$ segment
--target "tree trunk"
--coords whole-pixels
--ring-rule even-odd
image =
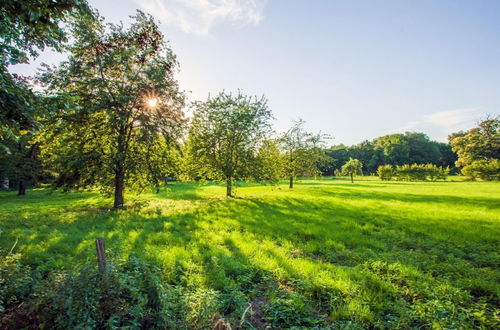
[[[350,173],[351,181],[352,184],[353,182],[353,173]]]
[[[293,187],[293,176],[290,176],[289,184],[289,188],[292,189]]]
[[[123,170],[119,170],[115,171],[115,183],[114,204],[114,208],[122,208],[124,204],[124,177]]]
[[[7,178],[2,178],[1,181],[1,188],[7,190],[9,189],[9,179]]]
[[[20,179],[19,184],[18,195],[20,196],[24,196],[25,194],[26,189],[25,186],[24,182],[21,180]]]
[[[232,179],[231,177],[227,177],[226,182],[227,183],[226,190],[226,196],[229,197],[233,197],[232,194]]]

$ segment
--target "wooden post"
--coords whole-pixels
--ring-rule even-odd
[[[99,268],[100,273],[103,273],[106,265],[105,256],[105,249],[104,238],[97,238],[96,240],[96,244],[97,260]]]

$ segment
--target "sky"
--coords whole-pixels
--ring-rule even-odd
[[[320,131],[333,137],[329,144],[355,144],[387,134],[414,131],[425,132],[431,139],[445,142],[449,133],[469,129],[486,116],[500,114],[500,1],[496,0],[377,0],[146,0],[89,0],[109,22],[128,21],[137,8],[150,13],[161,22],[161,29],[181,64],[177,77],[182,89],[188,91],[189,100],[202,100],[223,90],[234,91],[240,89],[246,94],[266,96],[275,117],[273,125],[278,132],[284,130],[299,118],[305,119],[307,129],[314,132]],[[32,75],[41,62],[55,64],[64,59],[63,55],[46,52],[28,65],[17,65],[12,71]]]

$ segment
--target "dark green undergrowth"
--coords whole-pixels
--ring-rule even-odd
[[[10,193],[0,193],[0,323],[2,328],[156,328],[199,329],[324,328],[357,329],[380,328],[458,329],[469,328],[499,328],[499,274],[500,200],[498,183],[480,182],[398,183],[365,179],[351,184],[343,180],[303,181],[292,191],[282,186],[241,185],[237,190],[238,199],[223,198],[223,187],[215,185],[174,184],[157,195],[130,196],[126,210],[113,211],[108,208],[110,201],[94,193],[75,193],[63,194],[42,189],[29,192],[25,199]],[[99,273],[95,260],[94,240],[98,237],[106,238],[108,266],[103,274]]]

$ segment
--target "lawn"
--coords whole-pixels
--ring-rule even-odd
[[[81,268],[95,262],[95,238],[105,237],[108,260],[127,260],[131,254],[159,267],[163,285],[180,290],[183,296],[192,302],[182,321],[185,326],[204,328],[221,319],[234,328],[291,327],[417,327],[432,328],[499,327],[500,300],[500,184],[493,182],[420,182],[385,182],[365,177],[352,183],[343,179],[301,180],[292,191],[286,185],[272,186],[242,183],[236,190],[237,199],[225,199],[223,186],[211,184],[178,183],[170,184],[158,194],[127,196],[128,207],[124,210],[110,210],[111,200],[92,192],[80,193],[53,192],[47,189],[35,189],[22,198],[11,192],[0,192],[0,251],[4,256],[17,241],[14,251],[20,254],[22,263],[40,271],[50,272]]]

